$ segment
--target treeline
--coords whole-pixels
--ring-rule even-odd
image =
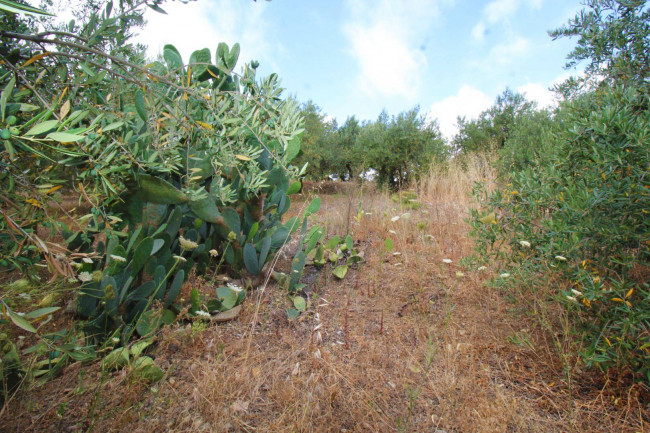
[[[364,175],[376,176],[377,184],[398,190],[427,171],[433,161],[444,161],[450,153],[436,123],[428,121],[417,107],[391,117],[384,111],[372,122],[361,122],[354,116],[348,117],[340,127],[335,120],[331,119],[311,100],[300,107],[305,120],[305,131],[301,145],[301,153],[296,160],[296,165],[308,164],[307,177],[313,180],[331,178],[346,181],[359,179]]]

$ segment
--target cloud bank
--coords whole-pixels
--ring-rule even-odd
[[[348,0],[347,4],[350,18],[343,26],[343,31],[350,45],[350,53],[358,65],[357,83],[359,88],[367,95],[381,97],[400,97],[410,101],[416,100],[422,86],[423,74],[428,66],[427,58],[422,49],[425,41],[430,33],[431,27],[439,16],[441,6],[452,3],[452,0],[414,0],[407,3],[385,0],[373,1]]]

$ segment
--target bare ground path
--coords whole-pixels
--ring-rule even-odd
[[[42,387],[22,393],[1,419],[0,431],[195,432],[570,432],[646,432],[648,409],[635,403],[634,395],[620,396],[578,369],[567,376],[552,337],[524,315],[515,314],[501,291],[486,284],[498,269],[479,270],[460,260],[473,252],[468,235],[466,200],[452,194],[443,202],[421,194],[422,208],[407,210],[383,193],[352,190],[323,195],[323,206],[319,214],[331,233],[343,234],[348,227],[367,261],[339,282],[328,270],[308,274],[310,301],[309,311],[293,321],[286,320],[287,296],[272,284],[250,294],[239,317],[231,322],[203,326],[181,325],[164,330],[153,354],[167,376],[153,387],[133,381],[126,371],[103,377],[98,366],[71,365],[62,375]],[[394,241],[394,251],[388,253],[383,244],[388,236]],[[359,203],[366,214],[354,219]]]

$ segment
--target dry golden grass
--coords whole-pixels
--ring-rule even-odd
[[[468,161],[466,169],[454,162],[446,171],[432,170],[431,175],[415,187],[421,207],[411,210],[371,186],[328,186],[317,220],[328,227],[328,235],[352,233],[367,261],[338,282],[327,268],[320,272],[308,270],[310,301],[308,312],[291,322],[286,319],[287,296],[271,284],[250,293],[240,316],[234,321],[202,328],[185,324],[163,330],[153,354],[167,376],[153,388],[133,381],[125,371],[102,378],[97,364],[90,367],[72,366],[45,386],[22,393],[1,421],[3,431],[44,431],[149,432],[450,432],[646,432],[649,402],[638,387],[617,388],[599,381],[599,376],[581,371],[575,360],[564,356],[560,313],[548,312],[547,328],[525,315],[515,315],[501,293],[486,284],[491,272],[461,267],[460,259],[473,253],[465,220],[471,200],[468,196],[474,181],[493,182],[493,174],[484,160]],[[294,203],[297,209],[312,198],[313,190]],[[394,242],[394,252],[385,251],[384,242],[389,236]]]

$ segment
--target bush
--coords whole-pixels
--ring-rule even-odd
[[[538,288],[547,282],[550,275],[557,273],[566,284],[556,293],[572,314],[585,337],[582,355],[588,364],[606,368],[630,369],[650,380],[650,288],[648,281],[650,234],[650,182],[648,178],[650,131],[650,94],[647,87],[602,85],[595,90],[564,104],[557,113],[553,124],[541,130],[544,143],[543,152],[531,159],[541,164],[518,167],[507,176],[509,184],[486,197],[484,212],[474,211],[474,230],[481,252],[494,255],[519,269],[520,282]],[[509,143],[516,150],[520,149],[520,143]]]
[[[217,263],[233,276],[261,279],[263,267],[292,233],[300,227],[299,217],[281,221],[291,202],[289,197],[300,185],[290,181],[302,173],[290,164],[299,152],[303,120],[294,101],[282,99],[277,74],[259,80],[255,61],[235,72],[240,48],[220,43],[214,53],[206,48],[193,52],[187,64],[174,46],[166,45],[160,60],[146,63],[141,52],[128,43],[130,26],[140,22],[146,6],[141,3],[128,2],[91,13],[87,22],[66,24],[66,31],[39,34],[10,33],[14,46],[25,58],[0,65],[2,96],[0,100],[0,131],[2,135],[0,186],[9,206],[2,206],[1,238],[15,241],[0,247],[0,265],[26,268],[43,256],[53,272],[84,282],[77,303],[77,313],[88,320],[85,331],[101,340],[120,331],[125,344],[156,300],[172,311],[181,286],[192,268],[201,273]],[[57,219],[47,213],[62,189],[90,207],[90,213],[71,222],[76,232],[58,222],[68,254],[56,254],[36,235],[36,226]],[[57,47],[56,53],[44,52],[43,46]],[[24,262],[7,259],[11,256],[22,257]]]

